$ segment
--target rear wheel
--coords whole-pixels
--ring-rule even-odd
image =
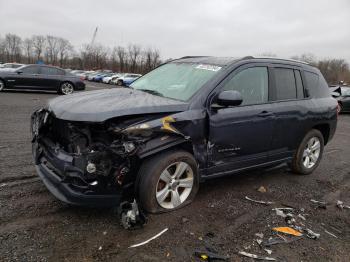
[[[118,86],[123,86],[123,81],[122,80],[118,80],[117,83]]]
[[[291,165],[292,171],[296,173],[305,175],[310,174],[316,169],[319,164],[322,157],[324,146],[324,139],[322,134],[319,130],[313,129],[305,136],[294,155]]]
[[[74,91],[74,87],[71,83],[67,82],[63,82],[65,83],[62,83],[60,87],[59,92],[60,93],[64,95],[72,94]]]
[[[139,174],[140,178],[139,187],[139,197],[141,205],[147,212],[154,213],[168,212],[182,207],[192,202],[199,188],[199,182],[196,162],[191,154],[187,152],[178,150],[179,151],[172,151],[153,157],[145,162],[140,169]]]
[[[3,80],[0,80],[0,92],[4,90],[5,86],[5,84]]]

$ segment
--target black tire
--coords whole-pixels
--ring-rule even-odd
[[[72,83],[68,82],[65,82],[61,83],[61,84],[58,90],[58,94],[66,95],[74,93],[74,85]],[[66,90],[65,92],[66,86],[66,85],[68,86],[69,85],[71,89],[71,91],[69,94]]]
[[[142,165],[139,171],[138,178],[138,194],[139,200],[141,205],[144,210],[150,213],[158,213],[169,212],[184,207],[192,202],[199,188],[199,180],[197,168],[197,164],[193,156],[189,153],[185,151],[179,150],[174,150],[159,154],[145,161]],[[160,205],[157,200],[156,196],[158,184],[160,180],[160,177],[163,171],[173,164],[180,162],[185,162],[193,170],[193,182],[192,189],[186,199],[181,204],[176,207],[172,208],[165,208]],[[171,193],[172,190],[167,190]]]
[[[291,168],[294,173],[303,175],[307,175],[312,173],[318,166],[322,158],[324,147],[324,138],[322,134],[319,130],[313,129],[309,131],[303,139],[293,157],[293,159],[290,165]],[[315,163],[312,167],[308,168],[304,165],[304,150],[306,150],[307,145],[310,140],[310,139],[315,138],[314,137],[318,139],[320,143],[320,150],[319,155],[316,162]]]
[[[117,82],[117,86],[123,86],[123,81],[122,80],[118,80]]]
[[[4,81],[0,79],[0,92],[4,90],[5,86],[5,82]]]

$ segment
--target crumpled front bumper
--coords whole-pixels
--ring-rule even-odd
[[[32,148],[35,165],[38,174],[50,192],[58,199],[69,204],[81,206],[96,207],[111,207],[119,206],[122,198],[122,192],[113,194],[98,194],[93,191],[93,186],[87,183],[83,186],[74,183],[74,177],[78,179],[80,178],[79,171],[72,163],[72,157],[68,154],[61,150],[54,149],[45,143],[39,143],[34,140]]]

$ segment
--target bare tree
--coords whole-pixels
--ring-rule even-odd
[[[22,41],[20,37],[14,34],[6,34],[4,42],[4,50],[8,61],[20,61],[21,57],[21,47]]]
[[[59,63],[60,67],[62,67],[63,66],[65,61],[67,60],[69,53],[73,51],[73,47],[67,39],[62,38],[58,38],[58,45]]]
[[[116,49],[117,54],[118,58],[119,68],[120,72],[125,72],[126,68],[127,59],[127,55],[126,51],[124,47],[118,46]]]
[[[58,64],[57,63],[59,51],[59,38],[54,36],[48,35],[46,38],[46,47],[45,51],[46,61],[51,64],[54,65]]]
[[[136,66],[140,57],[141,51],[141,47],[138,45],[133,44],[129,44],[128,49],[128,57],[130,61],[130,70],[133,72],[137,71],[136,70]]]
[[[23,45],[24,53],[26,57],[27,62],[28,64],[32,63],[33,49],[33,43],[32,39],[28,38],[27,38],[23,41]]]
[[[36,59],[36,60],[40,60],[45,47],[45,37],[41,35],[34,35],[32,38],[34,52]]]

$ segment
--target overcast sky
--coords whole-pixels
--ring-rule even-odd
[[[0,37],[9,32],[17,34],[25,38],[34,34],[49,34],[63,37],[69,39],[78,51],[82,44],[90,42],[96,25],[98,27],[97,42],[110,46],[136,43],[146,47],[154,47],[160,50],[162,58],[173,58],[190,55],[242,56],[249,55],[255,55],[267,52],[274,53],[281,57],[287,57],[303,53],[312,53],[319,57],[329,57],[344,58],[350,62],[350,0],[294,0],[290,1],[274,0],[125,0],[22,0],[18,1],[0,0]]]

